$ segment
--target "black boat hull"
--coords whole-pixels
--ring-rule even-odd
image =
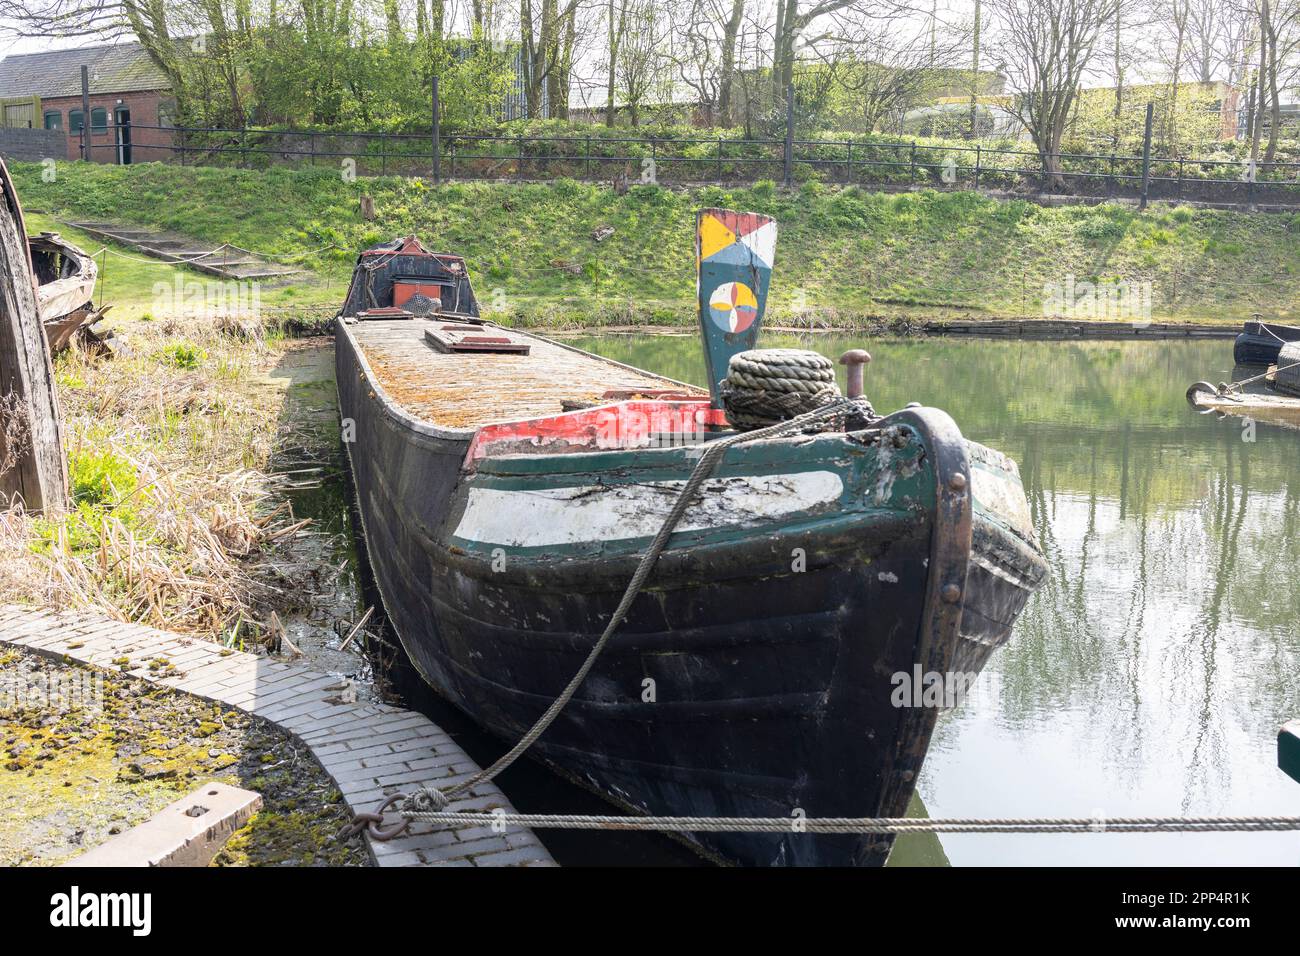
[[[1042,572],[1029,548],[1020,549],[972,509],[965,443],[943,413],[918,409],[894,417],[926,444],[919,458],[932,485],[932,506],[890,516],[834,515],[767,534],[669,550],[579,693],[529,753],[632,811],[671,815],[772,817],[792,820],[789,834],[688,834],[715,860],[762,865],[880,865],[887,859],[891,839],[799,833],[798,817],[904,815],[939,711],[948,702],[898,705],[898,676],[973,675],[1009,631]],[[352,423],[357,440],[348,446],[369,555],[389,619],[414,664],[428,684],[481,725],[511,743],[533,724],[581,665],[632,575],[637,553],[614,549],[586,558],[495,564],[493,551],[474,552],[451,533],[468,509],[463,467],[471,435],[443,432],[403,415],[379,391],[354,341],[341,324],[336,341],[341,414]],[[807,562],[796,570],[790,558],[802,548]]]
[[[1234,361],[1236,365],[1255,366],[1267,366],[1277,363],[1280,347],[1289,342],[1300,341],[1300,328],[1259,322],[1247,322],[1234,342]]]

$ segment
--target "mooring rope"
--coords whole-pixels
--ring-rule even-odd
[[[869,834],[940,833],[1228,832],[1300,831],[1300,817],[1286,816],[1198,817],[1052,818],[832,818],[694,817],[530,814],[512,813],[501,810],[456,812],[444,810],[435,812],[403,811],[401,815],[408,820],[430,821],[455,826],[516,826],[534,829],[586,829],[676,832],[711,832]]]
[[[738,353],[730,359],[727,375],[720,384],[720,395],[729,423],[742,432],[766,427],[841,399],[835,380],[834,367],[830,360],[815,351],[795,349],[756,349]]]
[[[1300,367],[1300,361],[1283,366],[1275,366],[1269,371],[1231,383],[1220,383],[1214,392],[1218,397],[1239,399],[1242,387],[1267,378],[1270,374],[1274,375],[1281,372]]]
[[[640,561],[619,603],[587,657],[561,693],[515,745],[491,765],[459,783],[444,790],[431,786],[422,787],[407,795],[398,794],[388,799],[376,814],[359,813],[339,834],[345,838],[369,826],[372,838],[389,839],[403,831],[410,821],[409,813],[436,813],[446,809],[452,798],[494,778],[512,764],[543,734],[573,697],[626,615],[666,547],[670,537],[702,486],[715,470],[726,451],[735,445],[797,433],[835,417],[853,412],[868,418],[875,416],[866,400],[839,398],[814,410],[758,430],[742,432],[704,444],[702,453],[671,509]],[[378,828],[376,817],[381,821],[383,810],[401,801],[401,815],[407,818],[407,824],[385,829]]]
[[[797,432],[849,411],[875,418],[866,399],[838,399],[830,404],[766,428],[743,432],[709,443],[633,575],[620,602],[595,645],[566,687],[515,746],[489,767],[446,789],[426,785],[409,794],[393,793],[373,812],[358,812],[339,834],[343,840],[368,830],[373,840],[386,841],[402,835],[417,821],[453,826],[523,827],[533,829],[600,830],[676,832],[813,833],[858,835],[920,833],[1107,833],[1300,831],[1300,816],[1070,818],[813,818],[794,815],[788,818],[756,817],[636,816],[513,813],[502,810],[455,811],[448,809],[452,799],[497,776],[522,755],[545,731],[574,696],[643,587],[678,523],[708,477],[713,473],[727,449],[735,445]],[[384,827],[384,812],[395,806],[401,821]]]

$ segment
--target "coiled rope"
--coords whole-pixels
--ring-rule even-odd
[[[375,839],[390,839],[404,831],[416,814],[437,814],[448,806],[452,798],[494,778],[519,758],[545,731],[574,696],[607,644],[622,622],[664,550],[674,530],[708,478],[713,474],[727,450],[736,445],[793,434],[818,427],[837,416],[852,413],[864,417],[875,417],[865,400],[836,397],[833,401],[793,418],[758,430],[742,432],[704,444],[700,458],[654,538],[643,555],[619,603],[584,662],[560,694],[528,731],[510,750],[491,765],[446,790],[425,786],[408,795],[391,796],[376,813],[358,813],[339,835],[346,838],[367,828]],[[406,824],[385,829],[378,826],[384,809],[399,801]]]
[[[757,349],[740,352],[731,358],[726,378],[721,382],[720,395],[729,422],[740,431],[765,428],[827,405],[841,399],[832,362],[817,352],[797,349]]]

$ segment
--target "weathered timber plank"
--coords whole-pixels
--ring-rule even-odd
[[[3,200],[0,206],[0,422],[0,507],[20,501],[28,511],[59,512],[66,506],[67,478],[52,367],[46,338],[40,319],[21,209],[6,167],[0,160]]]

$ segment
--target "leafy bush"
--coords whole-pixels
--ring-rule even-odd
[[[164,347],[155,354],[155,358],[163,364],[186,370],[193,370],[198,368],[208,357],[206,350],[187,342],[177,342]]]
[[[133,465],[110,450],[106,449],[98,451],[76,451],[69,458],[69,474],[72,498],[75,504],[93,507],[109,507],[136,491],[138,479],[137,472]]]

